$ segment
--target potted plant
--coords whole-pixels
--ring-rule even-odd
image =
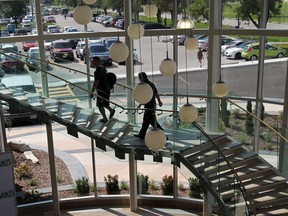
[[[202,197],[201,193],[202,195],[202,190],[199,179],[198,178],[194,178],[190,177],[189,179],[188,177],[189,187],[189,196],[192,197],[196,198],[200,198]]]

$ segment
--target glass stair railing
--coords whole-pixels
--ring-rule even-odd
[[[17,89],[7,88],[0,86],[0,99],[6,103],[12,113],[21,115],[25,112],[30,113],[38,118],[41,123],[49,121],[54,121],[67,127],[68,134],[77,137],[79,132],[95,140],[96,146],[105,151],[107,146],[115,150],[115,157],[121,159],[125,159],[125,154],[130,153],[134,153],[137,160],[144,160],[144,155],[153,155],[154,161],[161,162],[163,157],[171,158],[172,163],[179,165],[183,164],[200,180],[201,190],[204,197],[213,208],[214,213],[220,215],[259,215],[263,214],[278,215],[283,215],[288,214],[288,204],[287,200],[288,189],[287,180],[274,168],[267,162],[258,155],[248,150],[245,146],[225,135],[208,135],[198,124],[194,123],[192,129],[186,130],[179,128],[173,129],[173,140],[169,141],[163,149],[156,151],[150,151],[143,142],[136,141],[130,134],[136,126],[128,122],[123,122],[113,118],[104,124],[97,121],[100,114],[93,109],[79,107],[77,103],[68,103],[56,99],[43,97],[41,94],[24,92]]]

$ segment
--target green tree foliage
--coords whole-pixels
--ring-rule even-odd
[[[220,110],[221,118],[225,126],[225,127],[229,127],[229,124],[230,112],[227,108],[227,101],[225,100],[221,100],[220,106],[221,108]]]
[[[28,0],[23,0],[21,1],[1,1],[0,8],[0,14],[4,17],[10,18],[11,17],[16,21],[19,19],[17,18],[23,17],[30,12],[28,6],[30,1]],[[16,24],[17,26],[17,21]]]
[[[122,16],[122,13],[124,9],[124,5],[123,2],[125,1],[121,0],[109,0],[110,6],[113,11],[117,11],[117,12],[119,16]]]
[[[239,1],[240,5],[236,10],[237,14],[238,13],[241,20],[248,20],[252,22],[257,28],[260,28],[261,20],[261,13],[260,13],[262,0],[241,0]],[[270,18],[276,15],[279,15],[281,11],[282,5],[283,0],[270,0],[268,4],[268,17],[266,21],[266,24]]]
[[[248,135],[253,135],[254,131],[254,125],[252,116],[248,113],[247,112],[246,117],[245,128],[247,136]],[[251,101],[247,101],[247,105],[246,108],[248,112],[252,113],[252,103]]]
[[[210,8],[209,4],[209,0],[188,0],[188,5],[189,3],[188,10],[187,10],[190,17],[194,20],[198,21],[205,20],[209,20],[209,8]],[[234,2],[234,0],[223,0],[223,8],[226,4],[228,7],[230,2]],[[183,10],[182,8],[181,10]]]

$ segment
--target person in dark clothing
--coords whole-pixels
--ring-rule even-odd
[[[97,95],[101,97],[97,97],[97,101],[96,104],[103,118],[99,121],[102,122],[107,122],[107,117],[105,112],[105,108],[109,110],[110,114],[109,118],[113,117],[115,113],[114,109],[110,107],[109,98],[110,100],[110,87],[108,81],[107,75],[107,71],[105,67],[101,65],[100,61],[100,57],[96,56],[94,56],[92,61],[93,67],[94,65],[96,69],[94,73],[94,81],[93,86],[91,92],[93,92],[97,89]],[[92,98],[94,95],[91,93],[90,97]]]
[[[198,49],[197,56],[200,66],[201,67],[202,67],[203,53],[201,48],[199,47]]]
[[[163,129],[159,123],[157,122],[156,115],[156,110],[155,112],[156,106],[156,98],[160,107],[163,105],[163,104],[158,93],[156,86],[150,81],[149,80],[146,73],[144,72],[140,72],[138,75],[140,81],[147,83],[151,87],[153,91],[153,95],[151,100],[143,106],[148,110],[145,110],[144,113],[142,126],[139,132],[139,134],[134,134],[135,137],[142,139],[144,139],[148,128],[149,126],[150,125],[156,128],[163,130]],[[139,107],[142,105],[140,104],[138,107]]]

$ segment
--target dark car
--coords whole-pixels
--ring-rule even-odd
[[[6,30],[1,30],[1,37],[9,37],[10,35],[8,31]]]
[[[74,49],[75,49],[77,45],[80,40],[81,39],[68,39],[68,42],[71,48]]]
[[[14,36],[24,35],[28,35],[27,30],[23,29],[15,29],[14,34]]]
[[[90,44],[89,47],[90,53],[89,51],[90,57],[90,62],[91,68],[92,66],[91,61],[92,63],[92,58],[95,56],[99,56],[100,58],[101,64],[107,66],[112,66],[112,60],[109,54],[109,51],[104,44],[98,43],[94,43],[96,44]],[[85,62],[86,62],[85,58],[85,54],[84,57]]]
[[[11,71],[23,71],[24,69],[24,63],[21,61],[22,57],[15,53],[6,53],[1,61],[1,65],[2,69],[6,72]]]
[[[170,28],[160,23],[146,23],[143,25],[144,29],[165,29]]]
[[[50,58],[54,60],[55,61],[62,59],[67,59],[71,61],[74,61],[74,56],[73,51],[68,41],[66,40],[56,40],[51,43],[49,51],[50,53]]]

